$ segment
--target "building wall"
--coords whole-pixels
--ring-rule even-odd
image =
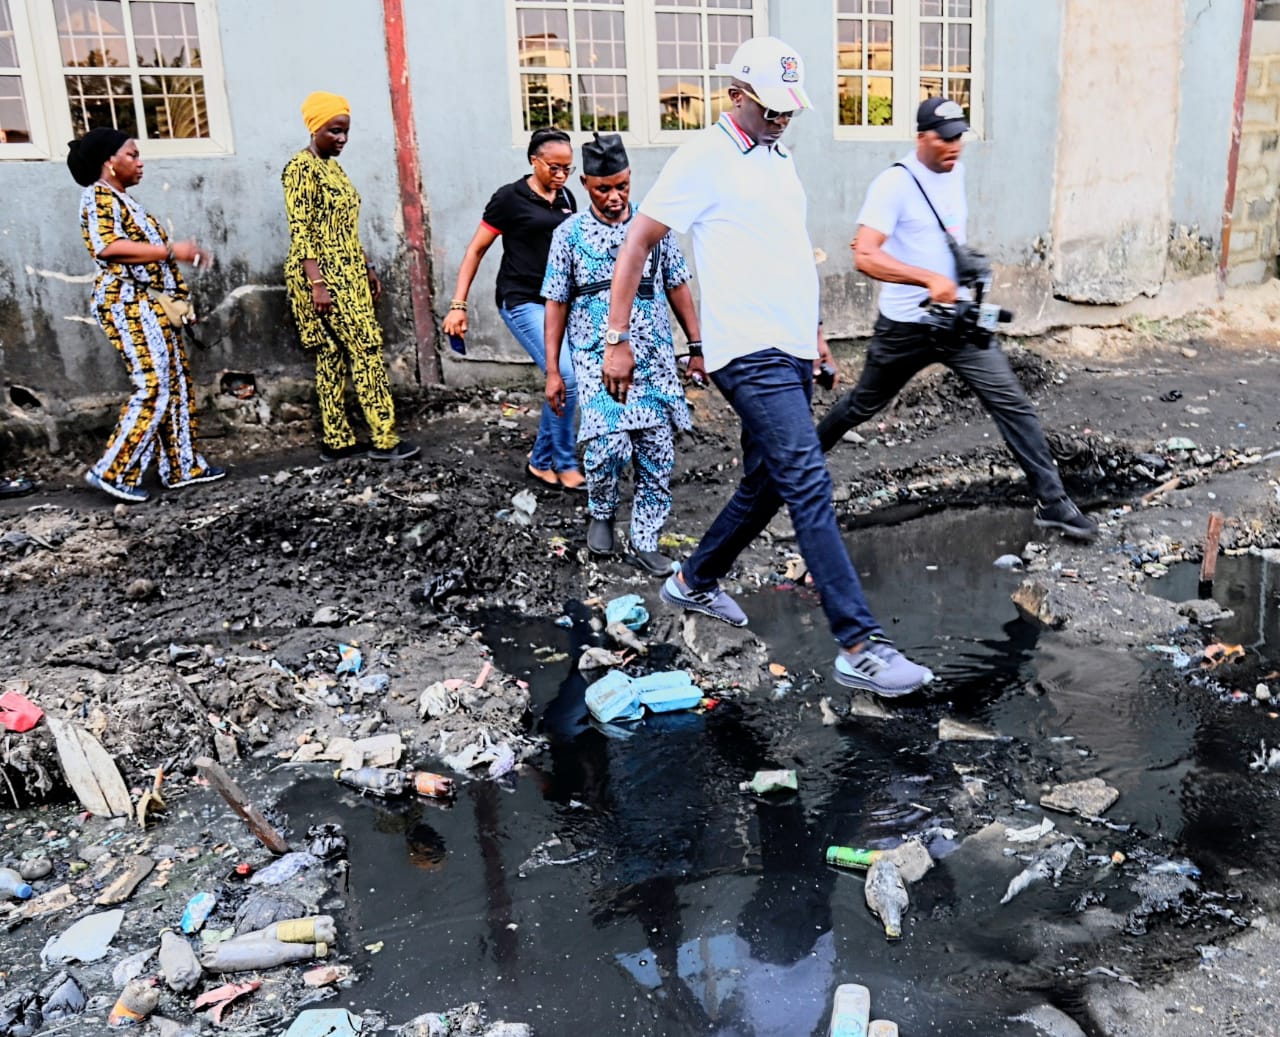
[[[1257,283],[1276,275],[1276,254],[1280,249],[1280,205],[1277,200],[1280,181],[1280,21],[1260,20],[1254,24],[1232,220],[1228,276],[1230,283]]]

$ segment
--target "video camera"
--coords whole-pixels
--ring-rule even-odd
[[[1011,322],[1014,316],[1013,312],[994,303],[984,302],[984,295],[991,285],[993,278],[990,263],[984,254],[959,243],[948,232],[947,243],[955,260],[957,285],[969,289],[973,299],[959,299],[953,304],[935,303],[928,299],[923,300],[919,305],[928,311],[922,322],[947,336],[948,342],[953,345],[972,344],[980,348],[987,348],[991,343],[998,324]]]

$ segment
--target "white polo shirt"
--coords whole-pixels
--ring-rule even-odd
[[[769,148],[755,144],[725,112],[717,124],[696,134],[670,157],[638,211],[681,233],[691,233],[697,274],[701,289],[701,322],[706,370],[713,371],[742,356],[773,347],[804,359],[816,359],[819,289],[814,253],[806,227],[807,201],[790,153],[779,145]]]
[[[955,278],[955,262],[938,222],[921,192],[906,171],[895,166],[883,171],[870,186],[856,222],[886,234],[883,251],[901,262]],[[948,230],[959,243],[965,243],[967,214],[963,165],[958,162],[949,173],[937,173],[925,167],[913,153],[899,160],[914,174]],[[928,290],[916,285],[884,283],[880,287],[879,310],[885,317],[900,322],[918,322],[925,316],[919,304],[928,298]]]

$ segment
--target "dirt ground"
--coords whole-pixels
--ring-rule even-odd
[[[622,560],[598,562],[585,553],[585,500],[535,486],[523,474],[540,402],[532,391],[439,389],[408,399],[400,408],[407,436],[423,446],[421,459],[387,468],[365,460],[324,466],[315,460],[313,416],[296,410],[270,425],[238,422],[231,406],[228,434],[203,444],[209,457],[232,472],[224,482],[156,496],[142,507],[117,506],[78,481],[97,444],[75,441],[63,455],[10,459],[42,483],[37,495],[0,505],[0,682],[97,735],[133,788],[147,788],[158,765],[189,782],[197,756],[215,756],[233,768],[240,756],[341,760],[355,740],[402,733],[404,763],[459,754],[478,771],[501,770],[540,748],[527,729],[528,689],[492,667],[476,613],[500,606],[555,622],[569,603],[657,589],[656,581]],[[1071,492],[1103,525],[1092,546],[1049,538],[1027,552],[1026,611],[1069,638],[1131,646],[1180,630],[1189,642],[1201,636],[1173,606],[1143,593],[1144,576],[1182,559],[1198,560],[1211,511],[1225,515],[1222,548],[1229,552],[1280,548],[1280,360],[1274,347],[1280,290],[1274,285],[1233,295],[1217,310],[1176,321],[1073,331],[1006,347],[1039,410]],[[851,528],[902,520],[926,510],[996,502],[1030,505],[1021,475],[976,401],[951,374],[930,372],[829,457],[839,514]],[[1266,984],[1243,1023],[1235,996],[1194,989],[1204,972],[1097,1007],[1098,1034],[1191,1033],[1268,1033],[1276,936],[1264,928],[1250,933],[1238,952],[1263,962]],[[679,442],[669,553],[686,553],[731,491],[737,472],[736,420],[715,391],[689,390],[698,428]],[[682,649],[677,661],[707,681],[752,686],[767,655],[750,637],[658,617]],[[49,733],[7,737],[0,759],[12,788],[0,792],[25,804],[66,798]],[[787,520],[779,518],[742,559],[728,589],[801,574]],[[364,664],[356,674],[340,674],[340,644],[359,646]],[[846,380],[859,368],[853,346],[841,359]],[[1171,1015],[1164,1006],[1186,1000],[1203,1011]],[[819,392],[818,412],[835,396]]]

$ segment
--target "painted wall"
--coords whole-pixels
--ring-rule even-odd
[[[1242,128],[1230,242],[1228,280],[1234,284],[1257,283],[1276,275],[1276,256],[1280,249],[1280,20],[1258,20],[1254,26]]]
[[[984,134],[967,147],[971,239],[998,261],[1000,301],[1034,317],[1024,330],[1083,318],[1052,298],[1093,283],[1109,299],[1157,289],[1196,268],[1164,261],[1171,224],[1198,228],[1212,254],[1221,202],[1241,0],[1183,0],[1172,18],[1167,0],[1139,0],[1120,6],[1099,0],[987,0]],[[213,345],[193,362],[205,386],[224,368],[309,376],[310,363],[297,344],[280,283],[287,238],[279,185],[280,167],[306,140],[297,105],[312,88],[346,93],[354,105],[353,136],[342,161],[364,198],[362,230],[367,248],[384,269],[388,292],[380,308],[395,378],[414,380],[413,334],[400,227],[381,0],[308,0],[309,18],[281,23],[277,6],[250,0],[218,0],[235,154],[213,158],[148,161],[147,178],[135,193],[180,234],[211,242],[221,262],[194,281]],[[432,274],[438,314],[451,297],[459,260],[492,190],[528,172],[523,143],[513,142],[507,0],[409,0],[405,5],[415,109],[430,222]],[[0,363],[2,379],[56,398],[123,389],[121,367],[99,330],[87,320],[91,267],[75,224],[79,192],[60,159],[0,166]],[[796,119],[788,139],[809,194],[811,235],[825,259],[820,266],[828,333],[835,338],[867,333],[874,314],[874,286],[853,270],[848,247],[865,188],[877,173],[914,146],[912,141],[835,141],[835,96],[832,4],[824,0],[771,0],[768,27],[800,50],[817,110]],[[446,379],[492,378],[503,369],[475,361],[526,362],[491,302],[500,246],[495,246],[473,288],[468,360],[446,359]],[[637,201],[671,153],[670,146],[632,149]],[[1153,113],[1133,97],[1164,97]]]

